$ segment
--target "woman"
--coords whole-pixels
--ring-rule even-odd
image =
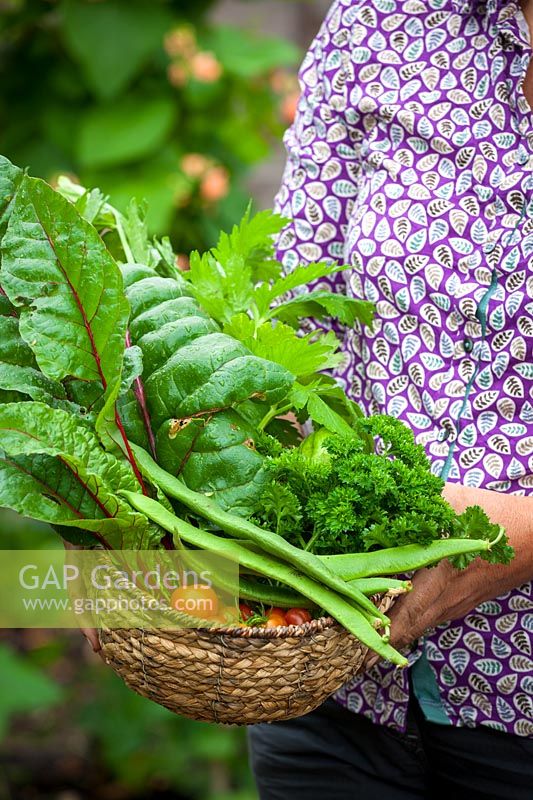
[[[400,673],[371,658],[365,671],[316,712],[298,720],[252,728],[250,736],[252,763],[262,800],[373,799],[443,797],[533,799],[533,590],[533,78],[529,30],[533,28],[533,1],[476,0],[336,0],[301,68],[302,96],[295,124],[287,134],[288,162],[277,206],[292,221],[279,240],[279,250],[286,267],[330,257],[351,267],[335,279],[334,290],[373,300],[378,308],[373,329],[338,330],[346,357],[337,377],[367,413],[392,413],[410,426],[446,483],[445,496],[459,512],[472,503],[482,505],[493,520],[505,525],[517,556],[510,567],[495,567],[479,561],[460,573],[446,563],[416,575],[413,591],[392,611],[394,645],[410,649],[410,669]]]

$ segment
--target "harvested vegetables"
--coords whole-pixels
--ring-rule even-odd
[[[366,419],[327,373],[339,362],[338,341],[332,333],[299,334],[303,318],[335,316],[343,325],[372,324],[371,305],[323,290],[305,291],[307,284],[342,268],[328,263],[295,268],[286,276],[274,257],[272,237],[281,231],[285,221],[273,213],[249,214],[207,254],[192,253],[190,272],[179,274],[169,240],[151,241],[147,235],[142,208],[132,202],[126,215],[116,211],[98,190],[87,192],[63,179],[57,191],[0,160],[0,436],[0,505],[54,525],[66,540],[86,546],[120,549],[195,548],[212,551],[240,564],[240,586],[230,587],[254,617],[269,607],[266,624],[284,624],[326,611],[372,649],[400,666],[407,661],[388,644],[389,620],[370,599],[378,593],[409,591],[410,583],[394,576],[449,558],[460,568],[477,556],[505,563],[513,556],[504,534],[478,507],[457,516],[441,497],[442,481],[433,475],[423,451],[403,424],[386,417]],[[289,413],[316,431],[302,443],[296,427],[285,418]],[[213,611],[214,625],[232,617],[228,608]]]

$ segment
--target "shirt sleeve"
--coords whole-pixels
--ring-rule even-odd
[[[298,265],[324,260],[343,263],[345,259],[346,232],[356,196],[360,169],[359,151],[361,136],[356,127],[348,123],[346,111],[348,105],[351,62],[348,42],[338,48],[331,43],[331,30],[343,3],[335,2],[304,60],[299,73],[301,95],[294,123],[284,135],[287,158],[282,184],[275,201],[276,210],[291,221],[278,237],[276,254],[288,273]],[[346,290],[345,273],[341,272],[309,285],[308,290],[327,288],[343,294]],[[326,326],[340,332],[342,326],[330,324]]]

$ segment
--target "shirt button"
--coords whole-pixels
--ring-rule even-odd
[[[518,156],[517,161],[519,165],[526,165],[529,159],[528,153],[525,151],[521,151]]]
[[[495,243],[491,242],[488,242],[490,243],[486,243],[483,247],[483,250],[485,254],[490,254],[495,248]]]
[[[469,337],[465,337],[463,341],[463,345],[465,353],[470,353],[473,351],[474,345],[473,339]]]

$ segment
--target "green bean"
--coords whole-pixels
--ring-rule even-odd
[[[244,578],[241,573],[238,581],[234,580],[233,576],[218,570],[212,578],[213,583],[236,597],[245,600],[255,601],[267,606],[287,608],[312,608],[315,604],[303,595],[287,587],[262,583],[248,578]],[[205,562],[195,561],[195,554],[202,551],[196,551],[186,550],[186,563],[197,564],[199,568],[205,568]]]
[[[490,550],[492,543],[486,540],[462,539],[449,538],[435,541],[427,545],[413,544],[364,553],[320,556],[320,560],[325,564],[341,578],[350,582],[356,579],[365,577],[401,574],[428,566],[449,557],[463,554]]]
[[[241,577],[239,581],[239,596],[243,599],[263,603],[264,605],[285,608],[311,608],[316,605],[311,600],[300,593],[290,590],[289,588],[261,583]]]
[[[227,534],[259,544],[265,552],[281,558],[309,576],[335,591],[348,597],[360,607],[379,617],[384,624],[389,624],[388,618],[374,606],[370,600],[356,588],[348,584],[324,564],[318,556],[300,549],[292,545],[279,535],[262,529],[245,519],[224,511],[216,502],[202,494],[190,490],[183,482],[161,468],[142,448],[132,445],[137,463],[142,473],[156,484],[168,495],[178,500],[191,510],[217,525]]]
[[[371,596],[379,594],[391,593],[396,594],[402,594],[411,591],[412,587],[411,581],[405,580],[396,580],[392,578],[377,577],[375,578],[361,578],[350,582],[367,596]]]
[[[407,660],[384,640],[358,610],[343,597],[309,577],[295,570],[290,566],[266,554],[259,555],[236,543],[204,530],[198,529],[177,517],[156,501],[143,495],[129,492],[121,492],[134,508],[183,541],[242,564],[271,578],[281,581],[307,597],[317,605],[325,610],[364,644],[386,659],[399,666],[406,666]]]

